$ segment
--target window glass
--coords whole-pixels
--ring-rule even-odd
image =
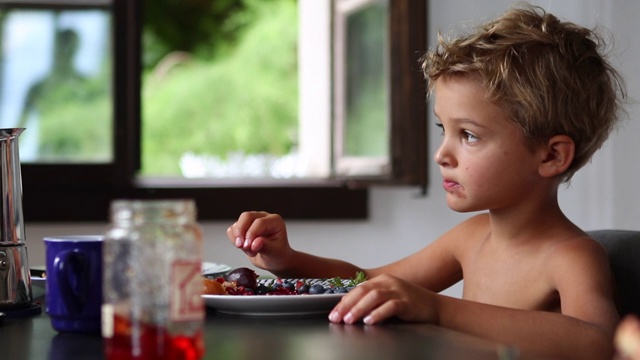
[[[389,79],[390,66],[389,47],[389,20],[390,16],[388,0],[335,0],[334,43],[335,54],[334,59],[334,92],[336,139],[334,143],[335,159],[335,173],[340,176],[368,176],[381,177],[389,175],[391,107],[390,101],[391,87]]]
[[[110,36],[110,13],[104,10],[72,10],[30,9],[0,9],[0,38],[2,53],[0,60],[0,127],[26,127],[20,139],[20,155],[23,163],[106,163],[111,161],[113,156],[112,136],[113,118],[111,49]]]
[[[387,23],[388,15],[386,1],[371,1],[352,9],[343,15],[346,27],[344,34],[339,34],[346,38],[344,52],[346,56],[338,61],[344,61],[345,72],[340,75],[345,87],[343,101],[345,105],[345,119],[344,156],[388,156],[389,126],[389,107],[388,62],[388,50],[387,41],[388,27]]]

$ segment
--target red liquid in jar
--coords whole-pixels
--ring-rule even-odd
[[[131,326],[127,320],[116,316],[114,319],[114,332],[113,337],[104,339],[105,358],[108,360],[150,360],[162,359],[171,360],[196,360],[201,359],[204,354],[203,336],[201,330],[192,336],[188,336],[180,335],[172,336],[165,331],[165,329],[149,325],[141,325],[141,335],[134,348],[131,336]]]

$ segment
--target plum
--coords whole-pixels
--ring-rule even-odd
[[[236,282],[237,286],[241,286],[252,289],[256,288],[257,284],[257,275],[255,271],[249,268],[241,267],[232,270],[225,275],[225,280],[229,282]]]

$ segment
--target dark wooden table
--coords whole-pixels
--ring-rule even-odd
[[[205,325],[206,359],[227,360],[272,360],[352,359],[356,360],[403,359],[517,359],[517,350],[432,325],[391,322],[377,326],[331,324],[325,316],[305,317],[244,317],[219,314],[209,308]],[[59,334],[51,326],[43,307],[42,313],[20,318],[7,318],[0,327],[0,359],[20,360],[25,359],[103,359],[102,340],[98,334]]]

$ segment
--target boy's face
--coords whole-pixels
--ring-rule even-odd
[[[435,82],[435,114],[443,131],[442,142],[434,158],[439,165],[443,179],[443,186],[447,194],[447,203],[452,210],[463,212],[485,210],[495,210],[513,206],[532,194],[540,179],[538,172],[539,155],[527,148],[520,130],[507,120],[506,116],[500,108],[486,100],[486,91],[478,81],[460,76],[456,77],[443,76]]]

